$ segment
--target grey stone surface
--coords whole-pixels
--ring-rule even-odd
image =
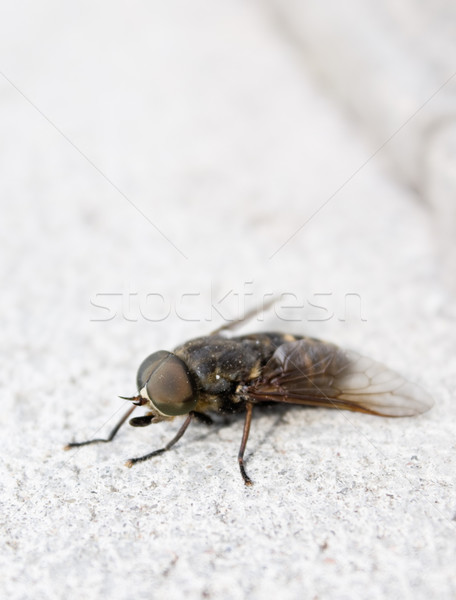
[[[366,162],[373,151],[362,134],[305,72],[291,49],[258,6],[244,3],[171,0],[166,3],[21,3],[10,5],[1,25],[1,222],[1,465],[2,544],[0,582],[3,597],[13,599],[128,598],[452,598],[455,594],[455,446],[456,328],[451,316],[451,297],[440,282],[429,216],[412,192],[392,180],[379,159]],[[293,294],[286,300],[303,308],[277,310],[244,330],[279,329],[323,337],[383,361],[432,392],[436,405],[429,413],[413,419],[382,419],[355,413],[278,407],[256,413],[245,458],[254,487],[243,486],[236,460],[243,425],[239,418],[212,428],[194,424],[173,452],[128,470],[124,460],[160,446],[174,435],[178,422],[137,430],[125,426],[114,443],[64,453],[63,444],[108,432],[126,404],[116,396],[134,394],[135,371],[146,354],[208,332],[236,313],[238,298],[249,308],[270,292]]]
[[[456,5],[450,0],[416,2],[412,0],[366,2],[362,0],[351,0],[341,3],[336,0],[267,0],[266,5],[270,11],[272,20],[319,82],[324,84],[350,115],[363,124],[365,134],[374,141],[376,149],[385,157],[394,176],[412,186],[420,198],[428,204],[433,216],[442,274],[452,292],[456,293],[454,273],[456,269],[455,239],[456,235],[456,180],[455,157],[456,136],[454,123],[456,119]]]
[[[423,194],[423,170],[429,171],[431,176],[435,174],[428,160],[428,149],[435,131],[450,117],[455,118],[456,70],[454,59],[456,48],[456,6],[451,0],[424,0],[419,3],[409,0],[398,3],[393,0],[381,0],[374,2],[351,0],[341,3],[336,0],[268,0],[275,22],[281,27],[312,70],[351,113],[364,124],[365,129],[378,146],[385,144],[384,153],[389,159],[390,167],[395,174],[412,185]]]

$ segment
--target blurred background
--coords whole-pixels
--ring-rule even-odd
[[[358,122],[369,136],[377,152],[383,152],[388,158],[392,176],[409,185],[429,206],[439,244],[438,250],[446,282],[455,293],[456,239],[456,214],[455,210],[456,180],[456,76],[455,67],[456,45],[456,8],[450,1],[409,1],[398,3],[386,0],[370,3],[354,0],[342,5],[332,0],[298,2],[294,0],[270,1],[275,19],[298,53],[302,55],[315,76]]]
[[[456,383],[455,267],[456,201],[456,8],[453,2],[295,0],[126,2],[18,2],[3,5],[0,20],[0,245],[2,352],[0,364],[4,525],[8,540],[8,597],[58,598],[106,596],[128,599],[133,583],[138,597],[149,597],[150,579],[140,577],[141,568],[154,577],[154,592],[177,598],[184,591],[192,597],[265,597],[273,590],[286,597],[364,597],[367,583],[373,597],[451,597],[455,590],[452,482],[454,478],[454,391]],[[70,457],[60,449],[69,440],[91,437],[124,404],[116,396],[133,394],[136,368],[147,354],[205,334],[276,295],[277,306],[243,329],[276,329],[326,338],[381,360],[432,391],[437,405],[425,420],[407,424],[351,414],[349,423],[329,411],[290,412],[286,426],[263,414],[252,433],[251,475],[260,483],[247,498],[239,488],[236,456],[240,423],[203,439],[198,429],[182,453],[125,474],[123,459],[173,435],[175,424],[163,424],[161,431],[126,432],[112,448],[91,447]],[[245,521],[249,522],[255,548],[245,542]],[[313,487],[309,469],[322,478]]]

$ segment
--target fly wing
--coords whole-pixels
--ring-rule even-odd
[[[244,387],[243,391],[253,402],[272,401],[315,406],[323,406],[394,417],[412,416],[426,411],[434,404],[428,393],[419,386],[406,381],[402,376],[383,365],[353,351],[340,349],[333,344],[309,338],[305,338],[298,341],[284,343],[278,348],[264,368],[261,376],[250,384]]]

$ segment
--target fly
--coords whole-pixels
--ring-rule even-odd
[[[152,354],[143,361],[137,372],[138,395],[124,399],[132,401],[132,405],[106,439],[96,439],[68,444],[65,449],[96,443],[112,441],[120,428],[139,405],[147,409],[145,415],[130,419],[129,424],[139,428],[185,415],[185,420],[172,440],[164,447],[139,457],[129,459],[125,465],[129,467],[164,453],[174,446],[186,431],[192,420],[198,420],[208,424],[213,423],[209,413],[246,413],[238,460],[240,471],[246,485],[253,484],[244,467],[244,456],[254,408],[259,405],[272,402],[296,405],[335,408],[389,417],[407,417],[426,412],[434,404],[428,393],[420,387],[407,381],[400,375],[382,364],[350,350],[344,350],[333,344],[313,338],[280,333],[258,333],[229,338],[224,336],[223,332],[237,325],[240,321],[221,327],[208,336],[196,338],[177,347],[173,352],[159,351]],[[253,316],[253,312],[246,315],[246,319]]]

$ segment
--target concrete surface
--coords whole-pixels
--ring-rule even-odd
[[[347,109],[361,121],[378,148],[388,140],[383,152],[389,159],[390,167],[396,176],[411,184],[424,195],[423,184],[425,177],[434,174],[429,164],[429,152],[436,130],[456,116],[456,68],[454,60],[456,49],[456,5],[450,0],[424,0],[420,2],[404,0],[400,3],[390,0],[367,2],[363,0],[348,0],[342,4],[336,0],[266,0],[278,25],[293,42],[298,53],[304,57],[314,72]],[[406,122],[406,132],[397,131]],[[426,110],[419,109],[427,104]]]
[[[333,0],[268,0],[259,4],[267,7],[275,24],[319,82],[362,124],[365,133],[388,160],[389,167],[394,176],[412,186],[422,200],[428,203],[433,216],[441,271],[448,285],[456,295],[455,273],[456,269],[456,181],[456,63],[456,4],[450,0],[423,0],[417,4],[415,0],[366,2],[362,0],[348,0],[343,3]]]
[[[1,235],[2,410],[1,414],[2,596],[11,599],[128,598],[455,598],[455,431],[456,343],[453,298],[440,282],[429,215],[411,191],[391,179],[367,137],[312,80],[260,6],[245,3],[172,0],[166,3],[14,3],[1,21]],[[246,457],[253,488],[243,486],[236,461],[243,423],[238,418],[211,428],[194,424],[173,452],[128,470],[123,461],[160,446],[174,435],[178,422],[137,430],[126,426],[112,445],[91,446],[65,454],[64,443],[107,433],[126,405],[116,396],[133,394],[136,368],[147,354],[212,330],[245,306],[250,308],[271,292],[286,294],[277,310],[244,329],[281,329],[326,338],[381,360],[433,392],[436,407],[421,417],[395,420],[334,411],[279,407],[255,413]]]

